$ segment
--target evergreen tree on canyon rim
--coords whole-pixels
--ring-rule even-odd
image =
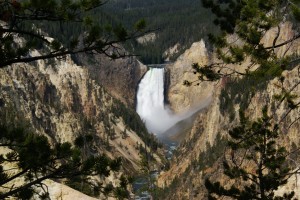
[[[218,1],[212,0],[202,0],[203,5],[208,8],[216,15],[215,24],[219,26],[222,32],[219,36],[209,35],[209,39],[214,45],[214,49],[218,61],[202,66],[197,63],[193,64],[194,73],[199,75],[196,82],[185,81],[185,85],[191,85],[200,81],[216,81],[225,78],[238,84],[245,83],[244,80],[252,80],[255,84],[257,91],[260,85],[266,85],[267,81],[277,77],[283,83],[282,71],[299,67],[299,55],[295,54],[288,55],[285,53],[280,56],[276,54],[276,50],[286,45],[291,45],[300,38],[299,28],[300,14],[299,0],[243,0],[239,1],[233,0]],[[244,114],[245,108],[240,103],[240,124],[229,131],[229,138],[228,147],[224,155],[223,168],[223,173],[228,181],[222,182],[208,178],[205,182],[209,199],[218,199],[225,196],[235,199],[293,199],[294,191],[281,195],[274,193],[281,186],[287,183],[288,178],[295,174],[299,173],[299,166],[290,166],[287,159],[291,154],[284,146],[279,144],[278,140],[282,132],[282,121],[294,110],[298,109],[300,104],[298,96],[292,91],[300,84],[298,79],[290,88],[284,88],[282,83],[281,93],[276,96],[277,104],[287,103],[287,111],[281,120],[276,120],[268,114],[268,106],[263,107],[262,117],[252,121]],[[294,24],[295,34],[285,41],[278,41],[281,31],[281,22],[290,21]],[[261,42],[266,33],[272,29],[276,32],[271,45],[267,47]],[[243,91],[243,96],[248,91]],[[253,95],[256,91],[251,91]],[[235,65],[240,67],[231,67]]]

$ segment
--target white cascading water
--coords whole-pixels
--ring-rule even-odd
[[[162,133],[164,128],[161,122],[163,118],[168,118],[168,114],[164,107],[164,68],[151,68],[145,75],[141,81],[138,88],[137,99],[137,112],[144,121],[149,132],[156,133],[154,134]]]
[[[168,107],[164,105],[164,68],[150,68],[146,73],[139,85],[137,95],[137,112],[145,123],[147,128],[150,133],[159,134],[163,133],[173,126],[178,122],[187,118],[191,116],[209,104],[212,98],[209,98],[204,102],[201,103],[201,105],[186,112],[178,114],[174,114]]]

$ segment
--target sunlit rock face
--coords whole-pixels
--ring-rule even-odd
[[[175,112],[182,112],[198,106],[209,99],[213,95],[214,85],[209,82],[202,82],[198,85],[194,84],[192,87],[188,87],[182,84],[185,80],[194,81],[198,80],[198,75],[194,74],[192,68],[192,63],[199,63],[199,65],[203,65],[208,64],[210,61],[211,63],[210,56],[207,51],[204,41],[194,43],[190,48],[185,51],[183,55],[178,58],[175,63],[170,64],[167,68],[169,72],[169,83],[168,99],[171,107]]]
[[[209,107],[203,112],[199,114],[195,121],[192,129],[186,136],[184,140],[177,150],[177,153],[171,162],[171,166],[168,171],[161,173],[157,183],[161,186],[166,186],[172,183],[175,178],[178,182],[177,186],[172,186],[174,190],[164,199],[179,199],[192,197],[195,199],[207,199],[204,183],[204,179],[209,177],[213,180],[221,179],[222,184],[230,183],[220,171],[222,170],[222,159],[221,157],[208,167],[200,169],[200,153],[207,151],[209,146],[215,145],[217,136],[219,134],[226,138],[229,129],[238,124],[239,118],[239,105],[235,104],[233,110],[235,116],[233,120],[229,120],[229,113],[221,113],[220,108],[220,97],[221,89],[226,86],[226,80],[222,80],[217,83],[202,83],[205,84],[212,84],[207,86],[207,94],[212,93],[212,101]],[[199,47],[193,50],[193,46],[180,58],[169,68],[171,73],[170,80],[171,84],[169,94],[169,100],[172,108],[179,111],[201,96],[201,92],[197,86],[186,88],[181,84],[184,79],[192,81],[196,79],[186,78],[190,73],[193,78],[191,70],[190,64],[196,61],[196,57],[188,62],[186,61],[188,65],[182,65],[174,66],[178,63],[184,63],[184,58],[188,58],[196,50],[200,51],[200,42]],[[269,105],[269,115],[275,118],[275,122],[279,122],[282,117],[284,117],[288,110],[286,102],[280,106],[275,110],[271,110],[272,103],[276,94],[280,94],[281,90],[278,86],[281,85],[279,78],[276,78],[269,81],[265,89],[261,91],[257,91],[250,101],[251,102],[246,110],[246,114],[252,121],[261,116],[261,112],[264,105]],[[278,141],[290,151],[294,145],[300,147],[300,139],[299,132],[300,128],[299,117],[299,109],[292,112],[281,124],[282,135]],[[292,70],[283,72],[284,81],[283,86],[286,88],[292,88],[299,80],[298,68],[297,67]],[[291,55],[300,53],[300,40],[298,40],[289,45],[285,45],[275,51],[278,56]],[[278,44],[291,38],[295,35],[291,23],[287,22],[280,25],[281,31],[278,40]],[[295,184],[296,176],[292,176],[286,185],[280,188],[276,193],[280,194],[289,190],[295,190],[298,199],[299,184]],[[267,33],[261,42],[266,46],[271,46],[276,35],[276,27]],[[214,57],[209,55],[205,58],[205,53],[203,58],[199,65],[213,62]],[[250,63],[244,63],[240,66],[229,66],[235,69],[239,69]],[[300,87],[299,85],[293,89],[295,94],[300,94]],[[206,154],[206,157],[215,156],[215,149],[210,149],[211,154]],[[172,66],[178,73],[172,72]],[[205,48],[202,52],[206,52]],[[296,102],[299,102],[299,97]]]
[[[139,149],[135,148],[137,144],[148,148],[141,138],[132,130],[128,128],[128,126],[121,117],[117,117],[113,111],[112,107],[118,103],[108,90],[91,78],[89,70],[86,67],[75,64],[68,55],[63,59],[42,60],[26,64],[16,64],[0,69],[0,110],[6,119],[14,118],[14,115],[21,115],[23,120],[31,126],[34,132],[47,136],[52,145],[58,142],[68,142],[73,143],[77,136],[88,133],[93,135],[93,141],[90,146],[91,150],[94,154],[105,154],[111,158],[122,157],[123,163],[123,171],[134,173],[139,170],[140,154]],[[127,138],[122,138],[122,133],[126,128]],[[31,51],[32,56],[39,55],[39,51]],[[107,134],[114,133],[113,139]],[[158,156],[154,154],[155,159],[161,160]],[[109,181],[113,182],[118,179],[113,178]],[[109,129],[110,133],[106,130]]]
[[[111,113],[112,107],[116,102],[112,95],[108,93],[106,89],[98,84],[90,76],[86,68],[76,65],[68,56],[63,60],[46,61],[41,60],[34,63],[26,64],[17,64],[0,70],[1,79],[0,84],[1,93],[0,98],[4,103],[3,108],[7,108],[12,107],[11,112],[16,111],[23,115],[28,122],[32,125],[36,132],[45,135],[53,142],[73,142],[78,135],[86,131],[85,119],[92,124],[94,133],[99,138],[98,143],[95,143],[95,150],[107,152],[110,157],[125,156],[132,165],[137,169],[140,157],[134,145],[127,145],[129,150],[125,151],[118,147],[118,136],[127,126],[121,118],[112,123],[110,119],[114,118],[114,113]],[[106,151],[104,143],[107,139],[107,132],[105,127],[109,125],[113,129],[116,134],[116,140],[109,141],[111,146],[116,146],[116,151]],[[127,130],[130,136],[126,140],[131,144],[139,143],[144,144],[142,140],[131,130]],[[33,51],[32,55],[38,55],[38,51]]]

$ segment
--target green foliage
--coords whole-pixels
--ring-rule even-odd
[[[241,79],[233,80],[227,79],[227,82],[225,86],[221,91],[221,93],[219,97],[220,101],[220,110],[223,115],[233,116],[234,117],[230,117],[231,121],[234,119],[235,112],[234,107],[235,105],[239,104],[240,108],[241,111],[245,111],[245,110],[248,106],[251,100],[251,99],[255,93],[265,88],[267,83],[266,80],[260,81],[258,81],[258,79],[250,77],[245,77]]]
[[[280,133],[277,124],[273,125],[271,123],[271,119],[267,113],[267,106],[262,111],[263,116],[256,121],[250,122],[241,111],[241,120],[240,125],[229,131],[230,139],[228,145],[229,149],[225,152],[225,156],[223,164],[224,169],[224,173],[229,179],[233,179],[239,186],[236,184],[223,185],[217,181],[213,183],[208,179],[206,180],[205,185],[209,193],[209,199],[217,199],[223,196],[227,196],[236,199],[261,199],[265,200],[270,199],[292,199],[294,195],[294,192],[287,193],[282,196],[277,196],[273,193],[280,186],[286,184],[289,177],[293,174],[290,167],[286,163],[287,156],[289,155],[285,148],[279,145],[278,141]]]
[[[137,30],[141,30],[145,29],[146,25],[146,23],[145,19],[142,19],[138,21],[135,25],[135,29]]]
[[[210,179],[206,180],[205,185],[209,193],[208,199],[219,199],[225,196],[235,199],[293,199],[294,192],[287,193],[280,197],[275,197],[274,191],[280,186],[285,184],[290,176],[295,173],[291,169],[287,161],[288,152],[277,143],[280,136],[279,126],[272,118],[267,115],[267,108],[263,108],[263,117],[252,122],[243,115],[255,93],[266,88],[268,81],[280,76],[284,70],[291,69],[297,65],[294,60],[299,60],[299,55],[278,57],[275,50],[300,38],[299,32],[290,40],[282,42],[277,41],[281,32],[279,24],[288,18],[294,18],[294,22],[297,26],[297,11],[293,7],[299,8],[299,3],[277,0],[264,1],[256,0],[244,0],[240,1],[230,0],[223,1],[213,0],[202,0],[203,5],[211,10],[216,16],[215,24],[220,27],[222,34],[217,36],[209,34],[209,39],[214,45],[216,54],[219,61],[202,66],[196,64],[192,66],[195,74],[198,74],[198,81],[215,81],[220,79],[223,87],[220,96],[220,109],[222,114],[228,116],[231,122],[235,117],[235,104],[240,106],[240,125],[229,131],[230,138],[223,165],[225,174],[231,181],[226,180],[221,182]],[[294,100],[290,90],[283,89],[278,98],[281,102],[291,97],[288,109],[295,109],[298,105]],[[269,47],[261,43],[262,39],[271,28],[277,28],[277,33]],[[187,80],[184,84],[190,86],[193,82]],[[280,78],[282,84],[285,78]],[[231,34],[235,36],[229,38]]]
[[[112,106],[111,111],[117,118],[121,117],[123,120],[126,126],[135,132],[136,132],[139,137],[141,137],[145,144],[155,151],[162,146],[157,140],[157,139],[153,134],[149,134],[147,130],[145,125],[137,113],[132,109],[125,106],[121,101],[117,100],[116,99],[114,103]]]
[[[118,25],[114,30],[114,34],[116,35],[119,40],[125,40],[128,35],[128,34],[126,30],[122,25]]]
[[[134,54],[139,55],[142,62],[147,64],[152,63],[160,63],[164,62],[163,52],[177,44],[180,44],[180,51],[171,58],[173,61],[179,55],[194,42],[206,37],[207,32],[217,32],[216,28],[212,23],[212,17],[210,13],[202,7],[200,1],[188,0],[154,0],[150,1],[132,0],[129,1],[117,0],[108,2],[104,7],[108,12],[109,15],[114,16],[113,20],[125,22],[123,23],[128,29],[137,21],[143,18],[141,26],[146,21],[149,28],[155,30],[156,38],[154,41],[143,44],[140,44],[135,41],[131,41],[126,44],[126,49],[131,50]],[[136,29],[139,30],[136,23]]]
[[[182,188],[182,186],[188,186],[184,189],[188,189],[188,187],[192,186],[193,188],[192,180],[188,178],[191,173],[193,173],[194,168],[193,167],[192,165],[189,165],[180,177],[176,176],[175,177],[169,185],[163,188],[156,188],[154,195],[155,199],[163,200],[168,199],[176,199],[176,194],[180,188],[181,190]],[[185,191],[186,193],[186,190]]]
[[[199,156],[198,163],[199,170],[203,171],[204,170],[213,166],[213,165],[224,153],[225,148],[227,143],[227,140],[223,138],[222,138],[220,134],[217,134],[217,135],[214,143],[212,147],[208,142],[206,145],[206,150],[200,153]]]
[[[99,183],[97,184],[96,184],[93,182],[83,181],[82,178],[78,177],[73,177],[68,180],[67,179],[66,185],[87,195],[96,197],[100,195],[100,193],[99,188],[101,187]]]
[[[125,56],[125,54],[113,53],[109,50],[117,50],[116,44],[123,42],[138,36],[145,28],[145,24],[141,21],[135,30],[129,31],[123,27],[120,23],[112,28],[106,28],[112,25],[109,21],[107,15],[99,10],[103,2],[99,0],[84,0],[80,1],[62,0],[55,1],[53,0],[40,1],[34,0],[16,1],[4,0],[0,2],[0,20],[5,22],[0,25],[1,32],[0,37],[0,68],[16,63],[29,62],[41,59],[47,59],[59,57],[70,54],[82,53],[83,52],[104,54],[109,57],[113,58],[117,58]],[[30,55],[32,49],[43,49],[40,56]],[[48,36],[54,37],[53,42],[46,38]]]
[[[200,74],[200,75],[199,79],[202,80],[208,79],[213,81],[216,80],[220,79],[220,76],[218,74],[214,73],[214,72],[211,68],[207,66],[205,67],[201,67],[196,63],[192,65],[193,70],[194,68],[194,73],[196,73]],[[203,77],[204,76],[206,77]]]
[[[24,137],[24,141],[22,142],[21,147],[17,147],[16,151],[17,155],[16,153],[13,157],[13,159],[19,159],[19,160],[18,164],[20,168],[25,169],[39,170],[42,166],[46,165],[47,163],[51,158],[51,149],[47,139],[45,136],[40,136],[30,133],[32,134],[27,134],[22,137]],[[27,148],[23,148],[24,145]]]
[[[73,146],[69,143],[58,143],[53,146],[49,143],[47,137],[36,134],[25,128],[17,126],[9,126],[2,121],[0,127],[0,146],[10,149],[8,153],[0,155],[0,186],[4,186],[19,177],[25,177],[25,182],[18,186],[13,185],[9,190],[1,190],[0,197],[2,199],[9,197],[16,197],[22,199],[30,199],[34,192],[35,188],[39,187],[43,187],[42,181],[46,179],[66,179],[69,184],[77,189],[81,189],[84,193],[97,195],[104,192],[104,188],[99,183],[95,185],[91,177],[95,176],[99,176],[100,180],[110,175],[110,173],[120,170],[121,159],[112,160],[104,155],[89,155],[83,156],[81,150]],[[118,193],[122,198],[128,196],[126,181],[124,176],[121,181],[122,185],[112,188],[111,194]],[[84,146],[86,142],[91,142],[89,135],[81,136],[74,141],[80,147]],[[3,171],[3,167],[8,165],[11,169]],[[18,172],[15,167],[19,168]],[[79,184],[82,187],[78,188]]]
[[[215,24],[220,27],[222,33],[217,36],[209,34],[210,42],[214,45],[217,56],[222,62],[216,63],[212,63],[194,68],[195,73],[199,73],[199,80],[205,80],[214,81],[221,78],[231,76],[266,76],[277,77],[281,75],[282,71],[292,65],[292,58],[286,56],[285,58],[277,57],[275,50],[300,38],[300,34],[296,33],[295,37],[290,40],[282,42],[277,41],[280,33],[280,23],[286,20],[287,16],[294,19],[295,24],[299,23],[298,17],[300,8],[298,3],[292,3],[287,0],[272,0],[266,1],[254,0],[240,1],[230,0],[226,1],[208,0],[202,0],[203,6],[210,9],[216,15]],[[277,27],[278,35],[274,37],[271,46],[266,46],[261,43],[263,37],[270,29]],[[235,33],[236,39],[229,42],[228,35]],[[232,69],[230,64],[240,65],[238,70]],[[245,61],[251,62],[247,65],[241,66]]]

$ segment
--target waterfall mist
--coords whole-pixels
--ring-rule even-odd
[[[145,123],[147,128],[149,132],[156,134],[162,134],[173,126],[178,122],[188,118],[200,110],[205,107],[210,103],[210,99],[202,103],[201,105],[186,112],[178,114],[174,114],[169,108],[169,107],[164,105],[164,68],[150,68],[141,81],[138,88],[137,97],[137,112]]]

